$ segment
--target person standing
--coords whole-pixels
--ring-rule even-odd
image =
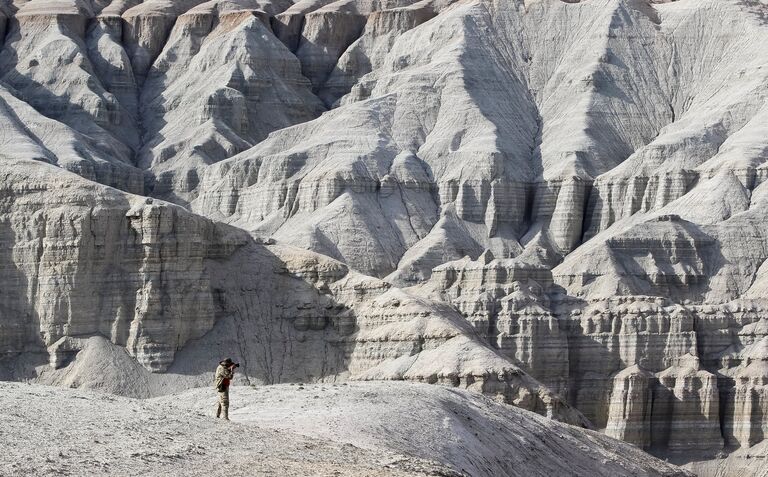
[[[228,414],[229,404],[229,387],[234,375],[235,368],[239,367],[239,363],[235,363],[229,358],[226,359],[220,362],[216,370],[215,377],[215,384],[218,394],[218,402],[216,414],[217,418],[223,417],[225,420],[229,420]]]

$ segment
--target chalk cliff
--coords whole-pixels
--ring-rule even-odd
[[[145,396],[202,382],[204,369],[226,349],[239,356],[253,382],[404,379],[472,388],[543,414],[595,427],[648,450],[683,460],[759,445],[768,431],[768,184],[768,4],[763,0],[467,0],[182,0],[0,0],[0,331],[1,375]],[[96,362],[108,363],[103,381],[81,371]]]

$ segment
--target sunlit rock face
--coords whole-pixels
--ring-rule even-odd
[[[705,456],[760,443],[767,433],[768,187],[768,27],[765,1],[526,0],[422,1],[152,0],[5,1],[0,8],[0,352],[9,360],[40,352],[54,372],[37,378],[68,385],[85,384],[77,366],[110,350],[128,353],[141,394],[153,394],[153,373],[194,377],[225,347],[241,354],[250,379],[261,382],[348,379],[404,379],[461,386],[571,422],[584,423],[582,413],[597,428],[653,452]]]
[[[414,289],[418,294],[452,303],[484,338],[503,355],[564,396],[605,433],[651,451],[677,457],[688,455],[712,455],[713,451],[742,446],[750,447],[762,439],[765,427],[765,348],[768,322],[765,299],[739,299],[717,304],[699,304],[686,299],[684,305],[660,296],[629,295],[606,298],[569,296],[547,268],[515,259],[495,259],[488,250],[476,261],[467,258],[434,268],[431,279]],[[663,284],[674,293],[689,293],[688,283],[681,279]]]
[[[73,385],[80,384],[132,395],[151,395],[154,391],[148,373],[166,372],[171,375],[196,375],[207,383],[210,363],[224,350],[239,357],[246,379],[269,384],[311,380],[406,380],[461,387],[490,395],[499,400],[577,425],[590,426],[589,422],[563,399],[483,342],[461,315],[451,306],[409,294],[380,280],[350,271],[344,264],[316,253],[288,247],[262,245],[242,231],[191,213],[179,206],[106,187],[39,161],[10,160],[3,164],[0,211],[2,255],[0,286],[3,291],[0,360],[10,364],[28,354],[48,355],[42,381]],[[133,357],[136,366],[117,356]]]
[[[307,41],[292,42],[316,93],[333,109],[316,120],[279,131],[255,147],[206,170],[193,210],[339,258],[357,269],[404,285],[427,279],[435,266],[489,249],[501,259],[518,255],[534,238],[561,258],[610,226],[636,214],[657,211],[677,200],[694,202],[688,193],[713,179],[708,188],[726,198],[709,202],[716,212],[694,223],[723,220],[749,207],[749,194],[763,179],[765,108],[757,98],[765,93],[765,54],[744,38],[765,38],[759,8],[730,2],[676,2],[653,5],[619,1],[569,3],[544,1],[445,5],[438,3],[396,4],[373,14],[361,3],[350,13],[346,4],[331,3],[306,13]],[[323,52],[309,44],[319,19],[339,25]],[[281,35],[286,33],[300,10],[296,5],[278,17]],[[361,18],[366,21],[353,41],[343,39]],[[351,42],[340,56],[337,42]],[[705,52],[700,34],[712,39]],[[714,16],[724,20],[705,28]],[[354,227],[355,237],[343,232]]]

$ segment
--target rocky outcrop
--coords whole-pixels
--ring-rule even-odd
[[[373,278],[349,272],[342,264],[310,253],[300,254],[294,248],[270,248],[285,264],[289,273],[311,283],[314,289],[330,293],[336,305],[326,305],[320,317],[309,306],[299,307],[299,317],[285,316],[281,319],[293,321],[293,329],[288,334],[296,332],[303,347],[312,338],[312,331],[323,332],[343,361],[334,365],[331,359],[324,363],[324,374],[339,373],[355,380],[404,380],[452,386],[473,390],[495,397],[499,401],[509,403],[579,425],[591,425],[554,393],[478,339],[472,326],[452,307],[414,295]],[[333,351],[324,351],[326,358],[333,357]]]
[[[651,417],[654,444],[671,452],[710,451],[721,448],[722,444],[719,419],[719,400],[716,376],[700,368],[698,359],[692,356],[683,356],[671,367],[658,375],[660,390],[654,400],[654,407],[660,411]]]
[[[608,409],[608,419],[606,427],[606,434],[612,437],[635,444],[641,448],[649,448],[651,444],[651,425],[653,398],[653,387],[654,376],[637,365],[633,365],[619,372],[613,379],[614,383],[610,395],[610,403]]]
[[[174,205],[119,193],[113,189],[98,186],[42,163],[10,160],[3,165],[2,197],[3,279],[4,284],[2,354],[15,354],[39,347],[53,346],[53,356],[68,349],[58,341],[68,337],[99,334],[122,346],[144,366],[153,371],[164,371],[173,361],[175,352],[191,340],[202,336],[212,327],[215,320],[213,298],[205,261],[228,255],[245,242],[244,235],[218,228],[204,218],[194,216]],[[55,366],[61,360],[51,356]]]
[[[674,458],[693,455],[712,457],[719,449],[754,445],[754,436],[763,436],[764,407],[764,319],[761,314],[765,301],[739,302],[717,305],[680,305],[655,296],[630,296],[585,300],[566,295],[545,266],[517,259],[496,259],[486,250],[476,262],[468,258],[436,267],[430,280],[417,288],[419,294],[452,303],[494,348],[542,382],[561,393],[607,434]],[[686,286],[680,280],[675,287]]]
[[[728,389],[725,397],[727,405],[724,410],[725,424],[723,433],[727,443],[734,446],[750,447],[762,441],[768,431],[766,427],[766,385],[766,347],[768,343],[768,320],[762,320],[746,326],[739,332],[740,340],[748,336],[746,345],[739,355],[739,365],[734,369],[729,369],[724,372],[726,380],[733,383],[733,387]]]
[[[546,388],[535,382],[520,369],[501,357],[489,348],[478,347],[469,336],[475,336],[466,322],[452,309],[412,297],[394,288],[356,312],[358,328],[349,365],[353,378],[369,380],[406,380],[455,386],[476,391],[542,414],[582,425],[590,425],[578,415],[571,412],[561,399]]]
[[[476,263],[466,258],[461,261],[448,263],[434,269],[432,277],[427,287],[433,296],[442,298],[455,306],[486,340],[515,362],[520,363],[523,368],[539,376],[540,380],[555,390],[565,395],[567,390],[568,360],[568,350],[566,333],[561,320],[554,316],[549,308],[549,299],[543,292],[552,286],[551,273],[544,265],[536,266],[513,259],[496,260],[490,251],[485,251]]]
[[[641,448],[663,450],[672,454],[679,453],[688,454],[694,451],[708,451],[721,448],[723,444],[719,419],[719,396],[716,376],[701,369],[697,359],[690,354],[678,359],[673,366],[655,375],[635,365],[625,369],[614,377],[614,386],[611,392],[606,434],[633,443]]]

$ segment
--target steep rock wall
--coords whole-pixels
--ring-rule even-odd
[[[142,365],[154,371],[164,371],[174,359],[174,353],[189,341],[205,334],[213,325],[215,317],[205,261],[227,255],[244,242],[244,235],[229,234],[203,218],[194,216],[173,205],[118,193],[114,190],[97,187],[66,173],[50,174],[50,166],[32,162],[17,161],[12,165],[4,164],[2,217],[3,221],[3,280],[6,297],[3,301],[3,354],[10,354],[51,346],[64,337],[100,334],[129,351]]]
[[[42,364],[26,357],[45,354],[47,367],[26,370],[45,382],[101,387],[133,395],[151,394],[207,379],[210,366],[225,352],[242,360],[245,379],[266,383],[312,380],[361,379],[413,380],[475,389],[510,403],[576,424],[590,425],[579,412],[482,342],[463,318],[450,307],[412,296],[374,278],[350,272],[345,265],[312,252],[260,245],[240,230],[199,217],[175,205],[127,194],[88,181],[40,161],[10,160],[3,163],[1,234],[4,252],[0,277],[3,292],[0,351],[3,362]],[[164,385],[147,372],[183,376]],[[95,366],[101,370],[95,377],[91,371]]]
[[[566,295],[546,267],[514,259],[495,259],[487,250],[477,262],[467,258],[435,268],[431,279],[417,289],[419,294],[447,301],[457,308],[482,336],[503,355],[560,394],[608,434],[657,453],[679,459],[697,455],[709,458],[721,449],[752,445],[762,436],[766,409],[764,402],[765,324],[765,300],[742,300],[714,305],[677,304],[659,296],[625,296],[587,299]],[[682,280],[664,284],[682,289],[688,285]]]

